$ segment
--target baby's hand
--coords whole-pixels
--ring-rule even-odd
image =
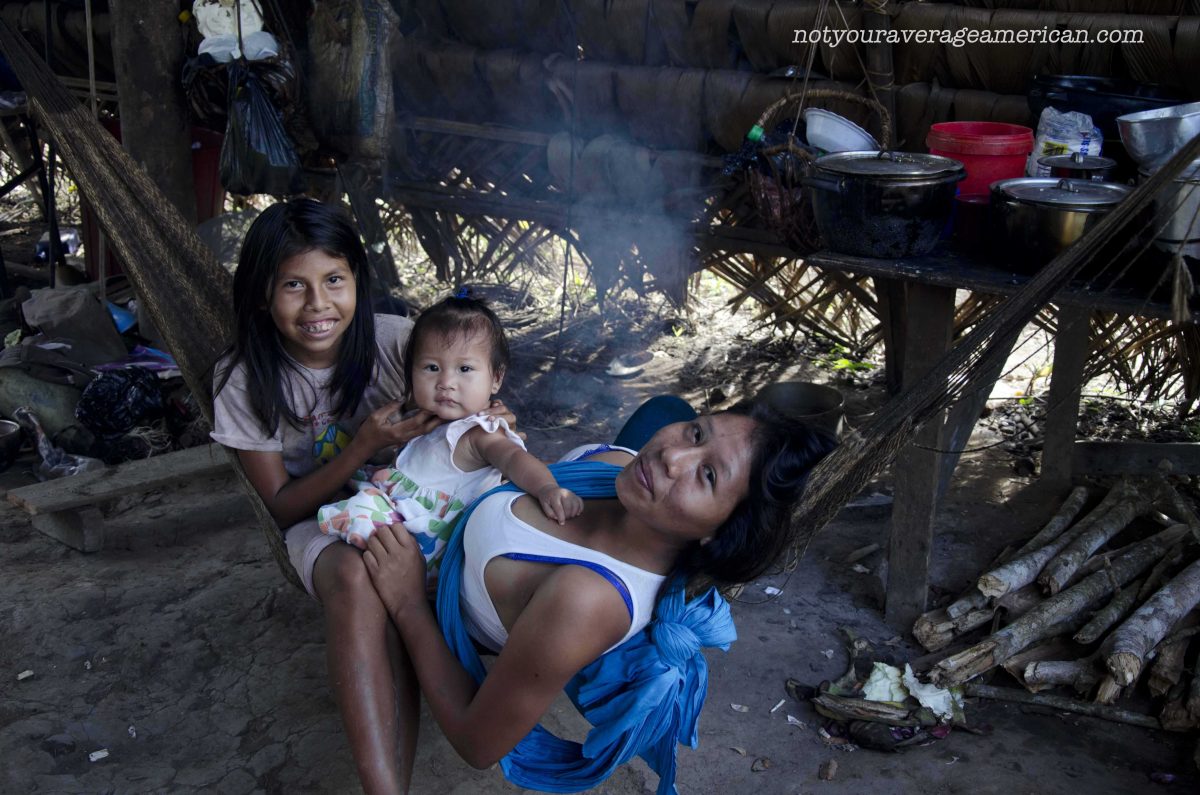
[[[544,487],[535,494],[546,517],[556,520],[561,526],[566,520],[576,517],[582,512],[583,506],[581,498],[571,491],[560,487],[555,484]]]

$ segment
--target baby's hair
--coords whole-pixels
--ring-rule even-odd
[[[504,330],[499,319],[482,299],[470,296],[466,288],[461,288],[455,295],[444,299],[423,312],[419,315],[410,334],[404,355],[404,370],[406,383],[412,387],[414,362],[421,339],[430,335],[442,336],[450,345],[462,335],[485,334],[490,348],[489,364],[494,375],[505,373],[509,365],[509,348]]]
[[[295,410],[284,377],[285,367],[299,373],[299,366],[286,352],[270,311],[271,297],[279,267],[289,259],[315,250],[346,261],[355,279],[356,306],[354,315],[341,340],[338,360],[327,388],[335,398],[334,410],[338,416],[351,415],[357,408],[376,365],[375,321],[371,305],[370,270],[366,253],[354,225],[340,209],[305,197],[271,205],[255,219],[244,239],[234,277],[233,298],[236,332],[228,363],[214,392],[222,390],[237,362],[245,363],[248,400],[268,433],[275,434],[281,417],[295,428],[302,423]]]

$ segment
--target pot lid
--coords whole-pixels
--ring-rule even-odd
[[[1038,160],[1038,164],[1052,168],[1065,168],[1079,170],[1102,170],[1111,168],[1117,165],[1116,161],[1107,157],[1084,155],[1076,151],[1076,153],[1043,157]]]
[[[991,187],[992,191],[1019,202],[1061,208],[1093,208],[1108,207],[1119,203],[1131,190],[1123,184],[1076,179],[1044,178],[1015,178],[994,182]]]
[[[964,166],[957,160],[935,155],[886,151],[856,151],[829,154],[817,159],[815,166],[839,174],[889,179],[945,177],[965,173]]]

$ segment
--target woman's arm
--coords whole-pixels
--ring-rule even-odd
[[[397,419],[400,405],[394,402],[377,409],[365,420],[347,447],[326,464],[299,478],[292,478],[284,468],[282,456],[277,452],[238,450],[238,456],[249,481],[262,499],[280,527],[287,528],[299,521],[313,516],[319,507],[333,499],[354,473],[381,449],[405,443],[436,428],[442,421],[435,415],[423,411],[404,419]]]
[[[455,749],[473,767],[486,768],[508,753],[536,724],[570,679],[581,669],[622,638],[629,627],[629,615],[621,597],[609,583],[590,570],[575,566],[559,566],[538,588],[518,618],[501,653],[481,686],[477,686],[446,644],[423,593],[424,561],[414,540],[401,525],[376,531],[363,558],[376,588],[400,632],[433,715]]]

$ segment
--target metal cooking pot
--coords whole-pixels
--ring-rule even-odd
[[[1155,242],[1158,247],[1172,252],[1182,247],[1185,253],[1194,256],[1200,245],[1200,161],[1196,161],[1186,168],[1169,187],[1164,187],[1154,200],[1154,219],[1151,225],[1155,232]],[[1152,172],[1144,169],[1139,171],[1140,180],[1144,181]]]
[[[1089,156],[1076,152],[1071,154],[1048,156],[1038,159],[1038,165],[1049,168],[1049,176],[1057,178],[1080,179],[1089,179],[1095,181],[1109,181],[1117,165],[1117,161],[1110,158],[1098,156]]]
[[[956,160],[935,155],[892,152],[859,151],[830,154],[817,159],[802,182],[809,198],[820,235],[830,249],[849,255],[882,258],[902,258],[927,254],[937,244],[951,214],[957,183],[966,177],[965,168]]]
[[[994,241],[998,249],[1002,247],[1009,266],[1016,270],[1031,270],[1045,264],[1079,239],[1130,192],[1130,188],[1122,184],[1053,178],[1016,178],[994,182],[991,186]]]

